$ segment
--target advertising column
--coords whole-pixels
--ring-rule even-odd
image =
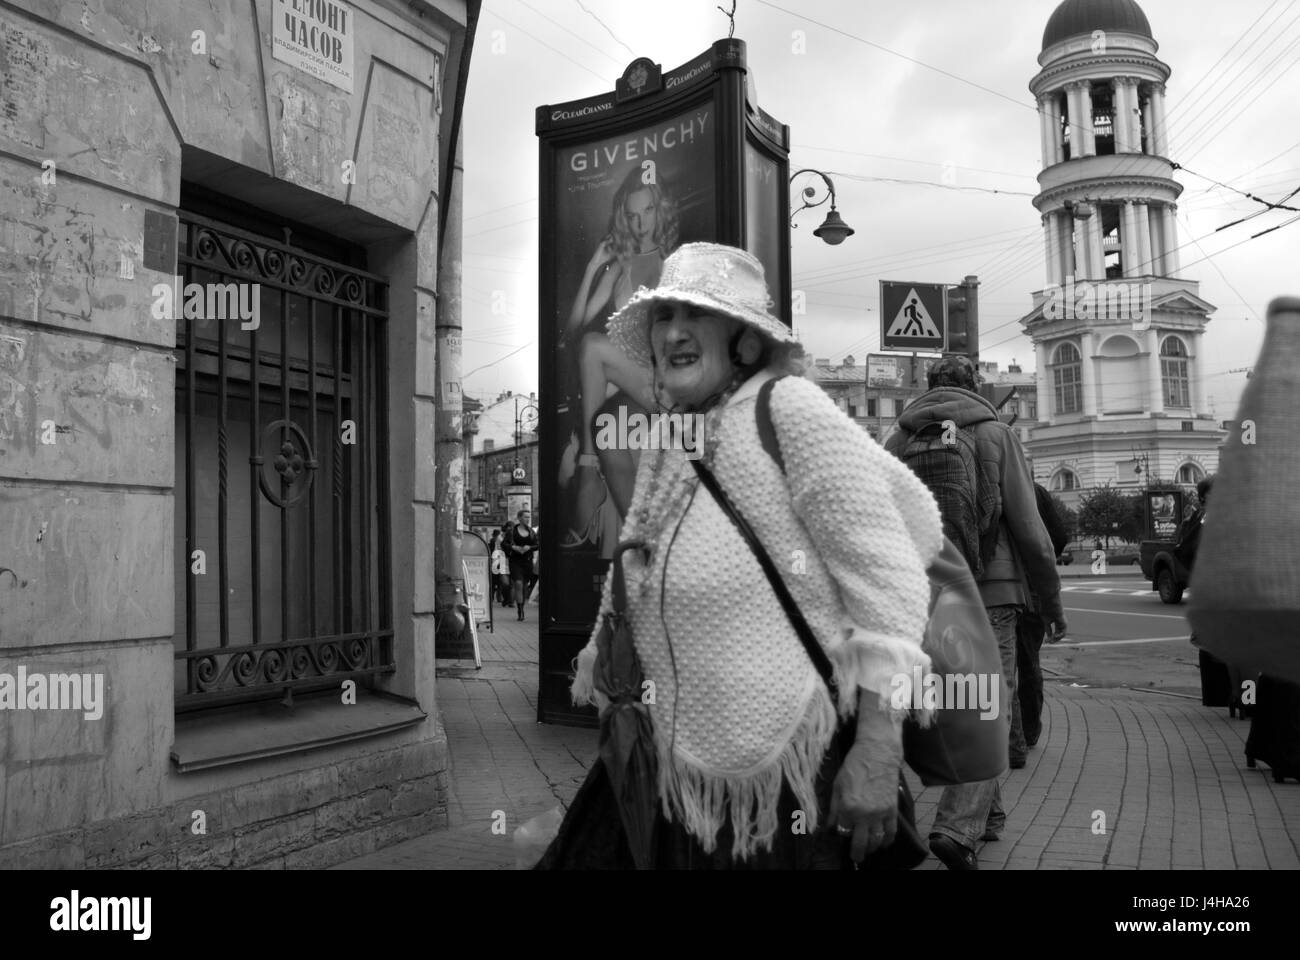
[[[542,591],[538,719],[545,722],[595,723],[594,712],[569,705],[570,662],[593,633],[602,584],[633,494],[639,450],[600,448],[597,424],[608,418],[625,423],[656,412],[650,370],[634,364],[609,340],[605,323],[641,286],[655,287],[665,258],[686,242],[709,241],[745,246],[763,261],[776,311],[789,322],[788,130],[747,101],[744,42],[729,39],[667,74],[645,57],[632,62],[613,92],[580,101],[537,108],[540,145],[539,337],[541,348],[539,508],[548,520],[541,534],[541,563],[555,589]]]

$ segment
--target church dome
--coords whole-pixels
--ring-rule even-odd
[[[1064,0],[1050,16],[1045,29],[1042,46],[1044,50],[1057,43],[1075,36],[1084,35],[1090,36],[1095,30],[1122,31],[1154,39],[1147,17],[1134,0]]]

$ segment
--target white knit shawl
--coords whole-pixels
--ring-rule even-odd
[[[651,711],[659,757],[659,790],[666,816],[680,820],[709,852],[729,814],[734,833],[733,855],[743,858],[770,846],[776,830],[792,828],[776,821],[783,779],[789,782],[811,831],[817,828],[816,775],[837,724],[837,709],[744,539],[697,479],[682,451],[644,452],[621,541],[658,533],[648,566],[633,552],[625,553],[629,618],[642,668],[655,687]],[[838,409],[815,383],[788,377],[773,389],[772,414],[787,472],[784,476],[758,441],[754,398],[767,373],[754,377],[733,396],[720,420],[713,472],[765,545],[812,628],[831,656],[843,694],[838,713],[846,718],[855,710],[859,686],[874,691],[888,704],[895,676],[930,667],[921,645],[930,595],[925,569],[943,543],[937,506],[925,486]],[[580,655],[572,692],[576,702],[597,702],[591,679],[595,635]],[[600,615],[610,610],[610,581],[607,577]]]

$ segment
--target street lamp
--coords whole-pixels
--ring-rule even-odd
[[[838,245],[856,231],[845,223],[836,209],[836,195],[833,183],[826,174],[814,169],[806,168],[798,171],[790,177],[791,184],[796,177],[806,173],[818,175],[825,184],[826,192],[819,200],[812,200],[818,194],[815,185],[810,184],[802,190],[803,204],[790,215],[790,227],[797,229],[795,218],[802,210],[823,205],[829,198],[830,208],[824,221],[813,233],[829,245]]]
[[[515,401],[515,463],[514,478],[517,483],[520,479],[519,449],[522,443],[522,436],[525,422],[529,432],[534,432],[536,428],[539,414],[538,408],[533,402],[529,401],[521,408],[519,402],[523,398],[516,396]]]

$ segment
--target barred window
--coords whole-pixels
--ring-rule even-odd
[[[1056,352],[1053,373],[1055,392],[1056,412],[1062,414],[1079,413],[1082,409],[1081,362],[1079,351],[1071,344],[1067,343],[1060,346]]]
[[[1186,463],[1178,468],[1175,480],[1176,483],[1182,485],[1194,485],[1204,478],[1204,472],[1198,465],[1191,463]]]
[[[268,237],[184,211],[179,224],[179,271],[186,285],[232,290],[257,312],[255,321],[208,310],[186,319],[177,308],[177,429],[175,685],[177,711],[332,687],[351,677],[361,683],[394,669],[390,599],[386,355],[387,287],[383,280],[352,266],[307,249]],[[347,247],[351,262],[361,254]]]
[[[1190,407],[1190,401],[1187,349],[1179,337],[1166,337],[1160,348],[1162,384],[1166,406],[1179,407]]]

